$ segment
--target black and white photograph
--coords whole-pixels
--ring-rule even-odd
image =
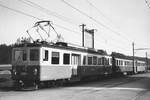
[[[150,0],[0,0],[0,100],[150,100]]]

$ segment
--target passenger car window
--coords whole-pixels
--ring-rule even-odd
[[[98,65],[102,65],[102,58],[98,58]]]
[[[59,52],[52,52],[52,56],[51,61],[52,64],[59,64]]]
[[[70,64],[70,54],[64,53],[63,58],[63,64]]]
[[[86,56],[84,56],[83,59],[83,65],[86,65]]]
[[[88,65],[92,65],[92,57],[88,57]]]
[[[93,65],[97,65],[97,57],[95,56],[93,56]]]
[[[44,56],[43,61],[48,61],[48,50],[44,50]]]

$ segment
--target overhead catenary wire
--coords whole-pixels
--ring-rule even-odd
[[[106,19],[113,24],[111,19],[107,16],[94,5],[91,1],[87,0],[85,1],[92,7],[101,15]],[[125,36],[124,37],[127,39]]]
[[[94,18],[90,16],[86,13],[75,7],[69,3],[64,0],[61,0],[61,1],[70,7],[83,15],[87,17],[93,21],[106,29],[107,29],[119,36],[122,37],[122,35],[118,32],[105,25],[99,21]],[[127,41],[130,39],[126,38],[125,36],[124,39],[125,37]]]
[[[14,9],[9,7],[2,4],[0,4],[1,7],[6,8],[12,11],[25,15],[29,17],[31,17],[38,20],[43,20],[43,19],[36,17],[32,15],[26,13],[19,10]]]
[[[38,4],[34,2],[27,0],[17,0],[27,5],[37,9],[51,16],[53,16],[59,19],[60,20],[61,20],[75,26],[78,26],[76,24],[78,23],[75,24],[73,21],[72,22],[70,18],[63,16],[63,15],[56,12],[52,11],[51,10],[41,6],[41,5]]]
[[[145,1],[146,3],[149,9],[150,9],[150,1],[146,0]]]
[[[112,22],[110,18],[109,18],[101,11],[92,3],[88,0],[86,0],[87,3],[95,9],[98,13],[111,22]]]
[[[7,6],[0,4],[1,6],[16,12],[15,12],[23,14],[23,15],[26,15],[30,17],[34,18],[39,20],[45,20],[15,9],[8,7]],[[73,31],[63,26],[53,23],[54,25],[56,25],[56,26],[64,29],[71,32],[74,32],[74,33],[80,33],[76,31]],[[32,2],[33,4],[36,4]],[[40,7],[42,8],[41,6],[39,6]],[[30,0],[29,2],[31,2]],[[45,9],[44,7],[43,9]],[[25,0],[28,1],[28,0]],[[20,1],[20,0],[19,0]],[[21,1],[22,1],[22,0]],[[38,5],[37,5],[38,6]]]
[[[32,15],[19,10],[14,9],[9,7],[2,4],[0,4],[1,7],[8,9],[11,11],[24,15],[38,20],[44,20],[44,19],[37,17],[36,17]],[[52,24],[55,25],[60,28],[65,30],[68,31],[75,33],[79,33],[81,32],[74,31],[70,29],[63,26],[59,25],[55,23]]]
[[[69,3],[64,0],[60,0],[69,6],[70,7],[77,11],[83,15],[87,17],[95,22],[105,28],[111,31],[117,35],[125,39],[122,40],[127,40],[128,42],[129,39],[125,37],[122,37],[122,35],[120,33],[113,30],[107,26],[106,26],[102,23],[90,16],[86,13],[80,10]],[[118,42],[117,41],[117,43],[118,43]]]
[[[72,30],[63,26],[59,25],[55,23],[52,24],[54,25],[61,28],[71,32],[81,34],[80,32]]]
[[[1,7],[6,8],[10,10],[21,14],[38,20],[44,20],[42,18],[36,17],[32,15],[19,10],[14,9],[9,7],[2,4],[0,4]],[[73,31],[65,27],[60,25],[54,24],[55,25],[68,31],[76,33],[76,31]]]

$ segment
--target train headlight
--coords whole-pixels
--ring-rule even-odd
[[[36,67],[33,71],[33,74],[36,75],[38,74],[38,71]]]
[[[13,69],[12,72],[15,76],[17,73],[15,69]]]

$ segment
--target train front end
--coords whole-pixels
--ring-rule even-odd
[[[38,83],[39,79],[40,64],[39,60],[40,56],[39,58],[40,47],[28,46],[20,46],[13,48],[12,53],[12,78],[15,82],[15,84],[14,84],[16,88],[23,88],[31,86],[35,86],[35,88],[37,88],[36,85]]]

